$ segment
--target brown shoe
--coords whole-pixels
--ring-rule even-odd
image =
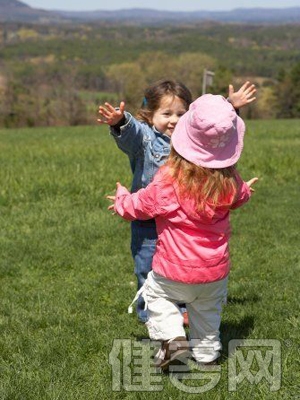
[[[170,341],[163,341],[159,354],[162,358],[157,358],[157,362],[155,364],[156,367],[162,369],[162,371],[166,371],[171,363],[173,364],[179,361],[183,361],[187,359],[190,355],[189,347],[189,343],[185,337],[177,337]]]

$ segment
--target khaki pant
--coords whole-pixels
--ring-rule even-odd
[[[227,278],[216,282],[204,284],[186,284],[169,280],[151,271],[148,275],[147,279],[143,287],[142,295],[145,301],[149,314],[149,319],[146,324],[149,333],[150,339],[163,341],[172,339],[178,337],[186,336],[183,326],[183,317],[176,303],[185,303],[189,315],[190,337],[190,342],[194,358],[199,362],[204,363],[210,362],[216,359],[220,356],[221,345],[219,337],[219,331],[221,320],[221,315],[222,303],[226,297],[227,289]]]

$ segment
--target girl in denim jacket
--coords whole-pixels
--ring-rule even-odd
[[[187,111],[192,101],[191,92],[182,83],[171,80],[161,80],[146,88],[142,106],[135,118],[125,110],[125,103],[121,102],[117,109],[107,102],[99,108],[100,117],[97,122],[110,125],[110,132],[119,148],[128,155],[133,176],[131,189],[132,193],[148,186],[159,168],[166,162],[170,152],[170,139],[178,121]],[[152,267],[152,261],[156,245],[157,236],[155,220],[137,220],[131,222],[131,250],[134,261],[138,290],[142,287]],[[254,94],[256,90],[254,85],[247,82],[235,93],[231,84],[229,88],[229,100],[236,109],[250,103],[255,100]],[[137,302],[137,311],[138,319],[142,322],[146,322],[148,318],[148,312],[145,308],[144,299],[140,296]]]

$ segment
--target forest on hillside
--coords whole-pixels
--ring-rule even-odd
[[[155,80],[166,77],[181,80],[191,89],[194,97],[201,95],[204,68],[215,72],[213,84],[207,90],[212,93],[220,93],[226,96],[228,84],[233,83],[236,88],[247,79],[253,81],[258,89],[258,101],[243,111],[245,118],[300,118],[300,25],[294,24],[277,26],[210,23],[192,24],[181,26],[170,25],[162,27],[117,25],[109,23],[34,24],[12,23],[0,23],[0,127],[67,125],[96,124],[98,104],[107,100],[117,105],[119,101],[125,99],[128,108],[134,113],[140,104],[144,87]]]

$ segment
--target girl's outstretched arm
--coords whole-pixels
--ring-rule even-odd
[[[114,203],[108,207],[108,210],[116,213],[126,220],[132,221],[137,219],[142,220],[150,219],[169,214],[178,208],[177,195],[176,197],[175,189],[171,180],[167,180],[165,175],[161,168],[156,174],[152,182],[145,188],[143,188],[134,193],[130,193],[127,188],[123,186],[118,182],[115,194],[107,196],[107,199]]]
[[[149,219],[154,217],[153,212],[155,212],[155,207],[150,207],[144,206],[143,201],[140,201],[140,197],[142,197],[143,192],[150,192],[151,184],[145,189],[141,189],[137,192],[133,193],[130,193],[127,188],[123,186],[117,181],[115,195],[109,195],[105,197],[114,203],[107,207],[109,211],[112,211],[112,214],[117,214],[116,213],[126,220],[145,219]]]

